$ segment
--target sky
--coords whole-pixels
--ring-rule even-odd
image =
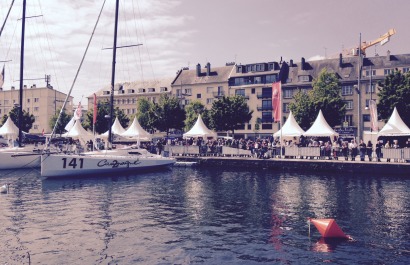
[[[397,32],[385,46],[376,45],[367,49],[367,56],[385,55],[388,49],[393,54],[410,54],[410,15],[410,1],[406,0],[316,0],[312,1],[298,0],[206,0],[120,0],[117,46],[141,44],[141,46],[117,49],[116,72],[116,82],[130,82],[175,77],[177,71],[183,67],[194,69],[196,64],[204,65],[209,61],[212,67],[223,66],[229,61],[243,64],[283,60],[299,62],[303,56],[307,60],[337,57],[341,52],[358,46],[361,37],[361,41],[372,41],[393,27]],[[26,17],[43,15],[26,19],[24,82],[29,87],[34,83],[38,87],[45,86],[44,75],[51,75],[51,86],[67,94],[73,86],[74,102],[88,103],[85,99],[100,89],[109,87],[111,79],[115,0],[107,0],[77,80],[72,85],[104,0],[29,0],[27,4]],[[2,89],[7,90],[12,86],[19,87],[20,47],[22,4],[23,0],[15,0],[13,8],[0,39],[0,61],[12,60],[5,64],[5,82]],[[0,0],[0,22],[3,23],[12,0]]]

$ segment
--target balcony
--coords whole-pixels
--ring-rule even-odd
[[[273,117],[262,117],[258,119],[262,122],[260,123],[273,123],[274,121],[273,122]]]
[[[260,111],[272,111],[273,109],[273,107],[271,106],[257,106],[257,110]]]
[[[272,93],[257,93],[257,98],[260,99],[271,99],[272,97]]]
[[[248,100],[249,100],[249,95],[243,94],[237,94],[234,96],[241,96]]]
[[[225,95],[224,91],[220,91],[218,92],[213,92],[213,97],[218,98],[224,97]]]

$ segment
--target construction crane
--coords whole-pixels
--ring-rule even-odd
[[[382,45],[386,44],[390,39],[390,37],[396,33],[396,30],[394,29],[390,29],[388,32],[382,35],[378,38],[372,41],[368,42],[362,42],[360,49],[361,49],[361,53],[364,57],[366,55],[365,50],[366,52],[366,49],[379,43]],[[358,56],[359,54],[359,49],[358,47],[351,49],[351,55]]]

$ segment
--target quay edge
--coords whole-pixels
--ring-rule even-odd
[[[361,174],[384,175],[397,175],[410,176],[410,163],[382,162],[357,161],[333,160],[298,159],[263,159],[236,157],[192,157],[181,156],[175,157],[177,161],[192,162],[197,162],[197,167],[214,168],[246,169],[265,170],[272,170],[290,172],[300,172],[309,173],[320,172]]]

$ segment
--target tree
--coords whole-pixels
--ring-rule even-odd
[[[166,94],[161,95],[158,103],[154,103],[153,110],[153,114],[155,118],[153,122],[153,125],[157,130],[165,132],[169,134],[170,129],[174,129],[181,130],[184,126],[185,114],[185,110],[180,107],[178,99],[175,97],[171,97]]]
[[[63,111],[60,118],[59,123],[56,128],[55,134],[60,134],[64,133],[65,129],[65,127],[69,122],[71,120],[72,116],[68,115],[65,111]],[[60,109],[50,118],[49,122],[49,126],[53,129],[60,113],[61,109]]]
[[[252,117],[253,111],[249,111],[249,107],[247,104],[246,99],[242,96],[234,96],[230,97],[224,97],[220,99],[213,102],[212,107],[210,111],[211,127],[218,131],[232,131],[233,136],[236,129],[243,128],[244,123],[248,123]]]
[[[293,114],[296,120],[301,127],[302,129],[307,130],[311,126],[313,121],[314,121],[316,113],[311,103],[309,96],[305,91],[300,90],[293,96],[294,102],[289,103],[289,107]]]
[[[35,121],[35,119],[34,115],[30,114],[24,110],[22,110],[23,114],[22,117],[21,126],[21,130],[25,132],[29,132],[29,131],[32,127],[32,126]],[[19,108],[18,106],[14,106],[12,110],[10,111],[8,115],[6,113],[3,117],[1,123],[4,124],[9,116],[17,127],[18,127],[19,123],[18,124],[19,116]]]
[[[202,120],[203,120],[205,125],[209,128],[210,124],[209,112],[203,104],[199,101],[191,101],[185,108],[186,114],[186,118],[184,122],[185,124],[185,131],[187,131],[191,129],[194,125],[198,118],[199,114],[201,114]]]
[[[139,98],[137,101],[137,110],[136,117],[143,128],[147,130],[151,130],[154,129],[154,125],[155,117],[153,110],[154,106],[154,104],[145,98]]]
[[[379,102],[377,106],[379,116],[386,121],[388,120],[392,113],[395,106],[404,122],[408,125],[410,125],[410,73],[402,74],[402,72],[395,68],[395,71],[387,76],[383,82],[378,82],[378,91]]]
[[[105,116],[110,114],[110,108],[109,104],[105,104],[101,102],[98,102],[97,110],[97,114],[95,128],[96,133],[101,134],[106,132],[109,128],[109,122]],[[114,122],[115,118],[116,117],[117,117],[121,125],[125,128],[127,127],[129,123],[129,119],[122,110],[117,107],[114,110],[114,117],[112,118],[112,122]],[[92,108],[87,111],[86,115],[84,122],[84,128],[91,131],[93,128],[93,108]]]
[[[327,72],[327,69],[323,69],[320,73],[317,79],[313,80],[312,85],[312,90],[307,93],[301,92],[296,93],[294,97],[295,101],[294,103],[290,103],[290,108],[295,117],[296,121],[305,129],[311,126],[315,120],[320,110],[321,110],[326,120],[331,127],[342,124],[341,122],[346,112],[346,106],[341,94],[341,84],[336,74]]]

